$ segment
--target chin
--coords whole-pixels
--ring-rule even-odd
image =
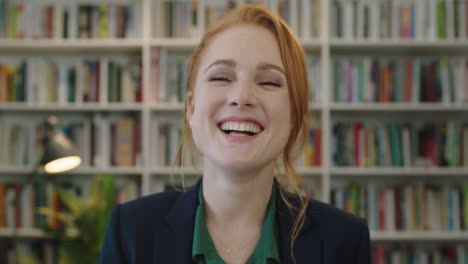
[[[217,162],[220,166],[222,168],[229,171],[234,172],[243,173],[258,172],[262,170],[271,164],[272,164],[272,162],[264,161],[260,161],[257,159],[245,159],[245,158],[241,160],[236,159],[222,160]]]

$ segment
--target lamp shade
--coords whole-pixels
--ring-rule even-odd
[[[54,117],[49,117],[47,121],[46,126],[45,136],[43,142],[43,152],[40,164],[44,166],[44,170],[48,173],[58,173],[66,171],[74,168],[81,164],[81,159],[78,155],[73,145],[69,139],[58,129],[57,124],[57,119]]]

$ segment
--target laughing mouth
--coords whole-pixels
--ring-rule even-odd
[[[252,136],[261,133],[264,129],[257,124],[252,122],[225,121],[219,124],[218,123],[218,128],[225,133],[232,136]]]

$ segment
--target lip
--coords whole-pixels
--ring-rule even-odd
[[[232,117],[227,117],[222,119],[217,122],[217,126],[219,127],[222,123],[230,121],[241,122],[249,122],[254,123],[260,127],[263,132],[264,127],[261,122],[254,118],[246,117],[242,117],[230,116]]]

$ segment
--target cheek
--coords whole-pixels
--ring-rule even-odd
[[[268,104],[272,107],[271,112],[275,113],[274,114],[273,116],[284,123],[282,125],[286,126],[290,126],[291,114],[291,105],[287,93],[285,93],[280,96],[276,97],[275,100],[271,100],[270,104]]]
[[[202,137],[207,135],[206,129],[211,130],[214,123],[216,112],[220,104],[219,102],[221,101],[215,93],[211,93],[202,88],[198,90],[194,100],[194,111],[190,121],[190,125],[194,136],[198,136]]]
[[[274,103],[270,103],[271,109],[268,111],[271,113],[270,116],[271,120],[274,125],[276,130],[280,133],[281,139],[286,138],[286,140],[289,136],[291,128],[291,114],[290,105],[288,100],[278,100]]]
[[[195,111],[194,113],[200,117],[205,118],[207,114],[213,115],[216,108],[223,104],[226,96],[225,92],[221,89],[217,89],[212,87],[207,86],[205,87],[201,86],[197,89],[197,93],[194,99]]]

